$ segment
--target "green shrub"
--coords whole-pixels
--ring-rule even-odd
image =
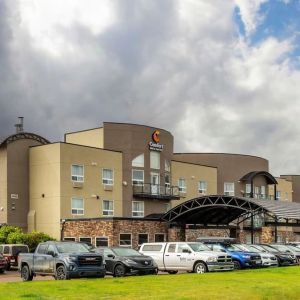
[[[3,226],[1,227],[0,228],[0,243],[4,243],[2,244],[8,243],[7,239],[10,234],[15,233],[21,234],[22,232],[21,228],[14,226]]]
[[[32,232],[30,233],[24,234],[25,238],[24,243],[28,245],[30,252],[34,251],[37,246],[40,242],[43,242],[51,240],[56,240],[44,233],[40,232]]]

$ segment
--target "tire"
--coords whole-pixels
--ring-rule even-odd
[[[171,271],[166,271],[170,274],[173,275],[178,273],[178,270],[175,270]]]
[[[113,276],[116,277],[124,277],[126,273],[126,270],[124,265],[120,264],[119,264],[115,266]]]
[[[5,269],[0,269],[0,274],[4,273],[5,271]]]
[[[6,269],[8,272],[11,268],[11,265],[8,263],[6,267]]]
[[[65,266],[61,265],[57,267],[55,275],[55,279],[58,280],[65,280],[69,279]]]
[[[234,270],[240,270],[241,269],[241,265],[239,261],[235,260],[233,262],[234,266]]]
[[[207,268],[205,264],[206,263],[201,262],[197,262],[199,263],[196,263],[194,267],[193,272],[198,274],[202,274],[207,272]]]
[[[21,269],[21,277],[23,281],[32,281],[33,278],[33,274],[31,274],[29,269],[28,265],[23,265]]]

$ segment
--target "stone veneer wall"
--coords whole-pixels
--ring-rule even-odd
[[[198,237],[230,237],[230,229],[186,229],[186,241],[193,242],[195,242]]]
[[[154,242],[155,234],[165,234],[165,240],[169,239],[168,238],[168,232],[167,223],[158,221],[136,220],[116,220],[112,219],[102,220],[97,220],[67,220],[64,225],[63,232],[63,237],[75,237],[77,242],[79,239],[79,237],[92,237],[92,243],[95,244],[95,237],[108,237],[109,246],[119,246],[119,235],[122,233],[128,233],[132,235],[132,248],[138,248],[138,234],[148,234],[148,242]]]

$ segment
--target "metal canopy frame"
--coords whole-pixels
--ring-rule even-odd
[[[4,146],[17,140],[25,139],[29,139],[37,141],[41,143],[42,144],[49,144],[50,142],[46,139],[36,134],[27,132],[21,132],[9,136],[1,141],[0,142],[0,147]]]
[[[263,215],[266,226],[275,226],[275,232],[277,232],[277,226],[300,226],[300,204],[288,202],[272,200],[264,200],[248,198],[220,195],[212,195],[210,196],[205,196],[189,200],[177,206],[170,210],[161,217],[161,219],[170,223],[189,224],[200,224],[205,226],[214,225],[221,226],[233,224],[236,226],[248,219],[251,219],[251,230],[252,242],[254,227],[253,218],[257,215]],[[278,238],[275,235],[275,240]]]

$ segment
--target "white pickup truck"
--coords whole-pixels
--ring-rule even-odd
[[[161,243],[145,243],[141,245],[139,252],[145,255],[152,257],[157,264],[160,271],[167,272],[170,274],[176,274],[179,270],[197,273],[204,273],[210,271],[227,271],[235,269],[231,256],[225,253],[213,251],[204,244],[197,242],[163,242]]]

